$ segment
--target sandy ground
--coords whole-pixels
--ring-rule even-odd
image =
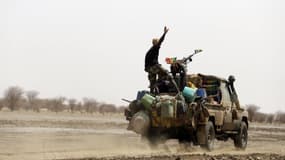
[[[224,142],[216,141],[215,148],[213,152],[206,152],[195,145],[186,147],[178,144],[177,140],[169,140],[165,144],[159,145],[157,149],[152,149],[134,133],[126,130],[127,122],[121,114],[111,114],[103,115],[99,114],[61,113],[54,113],[46,112],[44,113],[0,111],[0,160],[10,160],[19,159],[23,160],[58,159],[79,159],[83,160],[88,159],[285,159],[285,125],[257,124],[250,124],[248,148],[244,151],[236,150],[231,140]]]

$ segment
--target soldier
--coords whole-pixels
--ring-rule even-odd
[[[183,63],[176,61],[178,62],[176,62],[172,64],[171,65],[170,69],[173,77],[175,78],[177,73],[178,73],[180,77],[180,81],[177,82],[179,87],[180,91],[184,91],[183,90],[186,85],[186,67]]]
[[[152,41],[153,46],[150,48],[146,54],[145,59],[145,71],[148,72],[148,78],[150,82],[150,89],[151,93],[155,93],[155,84],[157,80],[157,76],[158,74],[158,79],[160,79],[164,76],[168,74],[168,71],[162,68],[162,67],[158,62],[159,51],[161,44],[163,41],[165,36],[169,29],[166,27],[164,27],[164,32],[160,39],[154,38]]]

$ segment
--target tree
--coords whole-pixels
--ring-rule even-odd
[[[285,123],[285,113],[281,111],[278,111],[275,113],[274,122],[279,123]]]
[[[111,104],[101,104],[99,108],[99,112],[103,114],[106,113],[115,113],[117,111],[115,105]]]
[[[248,105],[246,105],[246,110],[248,111],[249,121],[251,121],[251,123],[255,115],[260,108],[259,106],[252,104]]]
[[[4,107],[4,103],[3,99],[0,99],[0,110]]]
[[[81,113],[85,112],[84,111],[84,110],[83,106],[81,102],[77,102],[75,109],[75,110],[80,112]]]
[[[31,91],[27,91],[26,94],[27,100],[29,105],[29,109],[30,108],[34,111],[39,112],[39,110],[40,112],[39,107],[36,102],[37,101],[37,97],[39,94],[39,92],[32,90]]]
[[[274,117],[274,115],[272,114],[268,114],[266,117],[266,122],[269,123],[273,123]]]
[[[77,103],[76,99],[69,99],[68,102],[69,108],[70,106],[70,111],[73,113],[75,109],[76,105],[77,106],[76,102]]]
[[[256,112],[252,118],[252,121],[258,122],[262,122],[260,123],[265,122],[267,121],[267,117],[268,115],[264,113],[258,112]]]
[[[83,106],[86,112],[88,113],[92,113],[98,110],[98,103],[95,99],[91,98],[83,98]]]
[[[125,106],[119,106],[117,110],[118,113],[124,113],[126,108],[128,107]]]
[[[19,101],[21,100],[23,93],[23,89],[17,86],[12,86],[8,88],[4,93],[4,99],[7,106],[11,111],[13,111],[19,108]]]
[[[56,112],[56,113],[64,110],[64,101],[67,99],[64,97],[60,97],[62,96],[55,98],[50,100],[49,106],[50,110]]]

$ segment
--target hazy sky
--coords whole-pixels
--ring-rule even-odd
[[[8,86],[17,85],[27,90],[36,90],[40,92],[40,97],[49,97],[64,96],[71,98],[93,97],[102,102],[126,104],[119,99],[124,98],[131,99],[135,98],[137,90],[147,89],[148,83],[147,75],[144,71],[144,55],[150,47],[152,37],[160,37],[166,24],[170,29],[160,50],[160,62],[163,66],[168,67],[164,61],[165,57],[174,56],[181,58],[191,53],[194,49],[199,48],[204,49],[203,53],[194,57],[193,62],[187,67],[191,73],[201,73],[217,75],[226,78],[232,73],[236,78],[236,88],[242,104],[256,104],[262,107],[261,111],[270,112],[281,110],[285,111],[285,74],[283,61],[285,57],[285,1],[279,0],[212,0],[190,1],[145,0],[141,1],[129,0],[33,0],[0,0],[0,95]]]

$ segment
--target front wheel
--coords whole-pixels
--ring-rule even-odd
[[[213,123],[210,121],[209,120],[205,126],[204,125],[205,129],[205,131],[204,135],[205,133],[204,139],[205,137],[205,143],[200,145],[201,147],[202,148],[203,148],[209,151],[212,151],[214,147],[215,135],[215,131]]]
[[[247,146],[248,136],[247,126],[245,122],[242,122],[238,133],[234,138],[234,144],[236,148],[243,149],[243,150],[246,149]]]

